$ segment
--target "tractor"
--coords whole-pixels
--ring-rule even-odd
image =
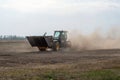
[[[54,31],[54,35],[52,36],[46,36],[46,32],[43,36],[28,36],[26,37],[32,47],[39,47],[37,48],[41,51],[45,51],[49,48],[50,48],[55,51],[57,51],[61,49],[62,48],[66,48],[71,46],[71,42],[67,40],[67,31],[66,31],[60,30],[62,31]]]

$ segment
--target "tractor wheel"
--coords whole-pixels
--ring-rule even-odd
[[[46,48],[42,48],[38,47],[39,50],[42,51],[46,51]]]
[[[56,51],[58,51],[60,49],[60,45],[59,42],[55,42],[53,46],[53,50]]]
[[[40,51],[46,51],[46,49],[40,49]]]

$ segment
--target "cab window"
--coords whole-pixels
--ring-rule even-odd
[[[62,39],[66,40],[67,39],[67,35],[64,31],[61,36]]]
[[[55,32],[54,37],[54,39],[59,39],[60,33],[61,32]]]

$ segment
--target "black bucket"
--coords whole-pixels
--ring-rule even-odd
[[[26,37],[32,47],[51,47],[52,46],[51,42],[52,44],[53,40],[52,36],[28,36]]]

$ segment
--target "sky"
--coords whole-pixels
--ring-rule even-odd
[[[95,30],[95,29],[100,28],[106,31],[111,27],[120,26],[120,0],[0,0],[0,35],[19,35],[23,36],[32,35],[42,35],[45,33],[43,32],[48,32],[48,34],[53,34],[51,33],[55,30],[67,30],[69,31],[74,30],[78,30],[86,34],[87,33],[88,34]]]

